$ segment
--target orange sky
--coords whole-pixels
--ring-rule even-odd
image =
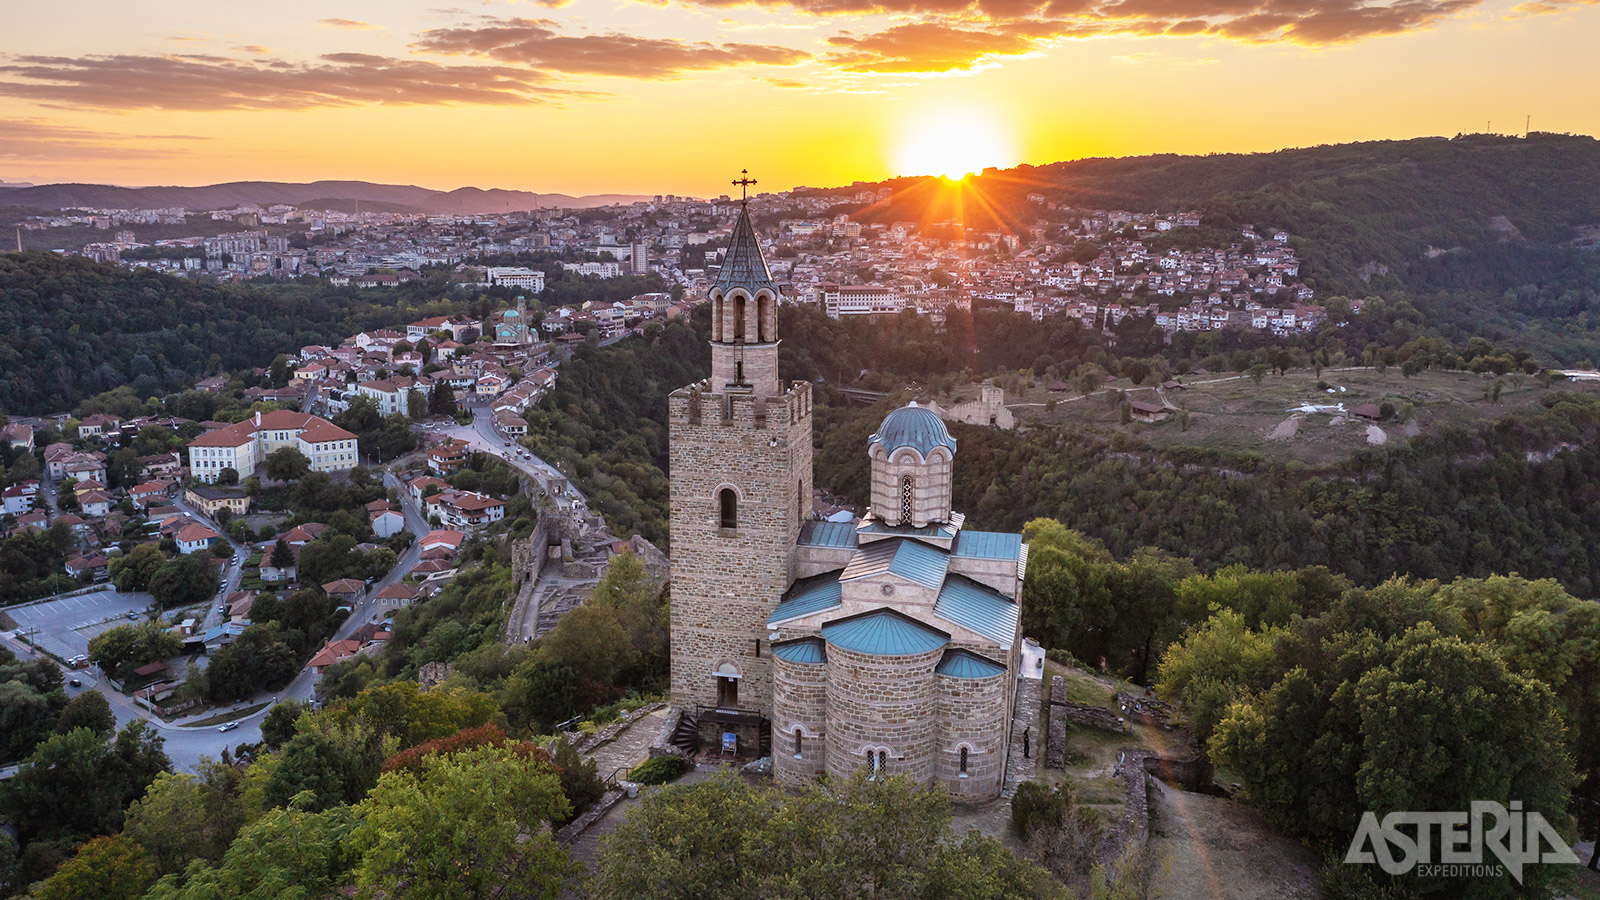
[[[282,0],[267,7],[207,2],[60,2],[8,11],[0,48],[0,178],[147,184],[201,184],[233,180],[359,179],[450,188],[466,185],[572,192],[720,194],[730,172],[749,167],[772,189],[1085,156],[1265,150],[1312,144],[1485,130],[1519,134],[1529,113],[1537,130],[1600,134],[1592,50],[1600,40],[1600,0],[599,0],[487,1],[464,10],[390,0]]]

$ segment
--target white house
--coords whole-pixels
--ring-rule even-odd
[[[213,540],[217,539],[219,535],[208,527],[197,524],[191,524],[179,531],[176,536],[176,540],[180,553],[189,554],[209,549]]]
[[[370,512],[370,525],[374,534],[381,538],[388,538],[405,529],[405,521],[402,514],[392,509]]]

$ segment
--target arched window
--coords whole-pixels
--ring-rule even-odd
[[[908,475],[902,477],[901,494],[901,500],[902,508],[900,525],[911,525],[914,494],[914,480],[912,476]]]
[[[961,747],[959,755],[959,777],[967,777],[968,773],[968,762],[969,750],[965,747]]]
[[[878,750],[876,774],[886,777],[887,753],[883,750]]]
[[[797,727],[794,733],[794,742],[795,748],[794,759],[803,759],[803,732]]]
[[[723,488],[718,495],[719,501],[720,527],[727,529],[737,528],[737,508],[738,502],[736,492],[731,488]]]
[[[746,300],[742,295],[735,299],[734,309],[735,313],[734,330],[734,340],[741,341],[745,339],[746,333]]]
[[[758,321],[758,330],[759,340],[763,342],[769,342],[773,340],[773,328],[768,321],[771,312],[772,298],[765,296],[760,296],[757,301]]]
[[[866,765],[868,772],[869,780],[876,778],[877,772],[877,764],[875,754],[873,750],[869,749],[866,752]]]

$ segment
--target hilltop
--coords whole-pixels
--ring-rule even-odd
[[[858,217],[868,222],[935,221],[960,215],[974,228],[1022,230],[1049,216],[1049,204],[1077,209],[1122,209],[1141,212],[1198,209],[1216,224],[1256,223],[1285,229],[1302,243],[1322,276],[1351,281],[1370,262],[1398,270],[1424,257],[1430,247],[1444,250],[1516,240],[1557,246],[1575,240],[1578,226],[1600,224],[1600,140],[1591,137],[1536,133],[1524,138],[1479,135],[1339,144],[1252,154],[1174,155],[1089,159],[987,171],[964,182],[965,190],[952,192],[940,178],[904,178],[854,185],[858,190],[891,188],[891,200],[862,207]]]
[[[189,209],[217,209],[249,204],[264,205],[284,204],[313,208],[350,210],[358,200],[373,211],[451,214],[484,214],[544,208],[584,208],[634,202],[645,197],[621,194],[575,195],[466,187],[446,192],[412,185],[389,185],[358,181],[320,181],[305,183],[246,181],[194,187],[160,186],[134,188],[92,184],[48,184],[7,190],[7,205],[51,210],[74,208],[118,209],[183,207]]]

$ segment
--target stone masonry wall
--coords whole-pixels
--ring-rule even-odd
[[[1008,671],[986,678],[959,678],[935,675],[939,699],[938,744],[934,769],[936,782],[946,787],[954,798],[966,800],[991,799],[1000,794],[1006,765],[1006,680],[1011,677]],[[964,778],[960,771],[960,749],[968,748],[967,771]]]
[[[774,775],[779,784],[796,787],[812,782],[826,771],[827,749],[826,739],[827,691],[826,664],[793,663],[779,658],[774,661],[775,683],[772,720],[772,754]],[[797,728],[804,729],[800,758],[796,759],[794,737]]]
[[[932,670],[945,649],[940,647],[923,654],[904,656],[877,656],[844,650],[830,644],[827,649],[827,721],[828,749],[827,770],[830,777],[845,778],[866,764],[864,752],[867,748],[887,750],[886,771],[889,775],[906,774],[921,785],[933,782],[933,762],[937,741],[938,696]]]
[[[675,706],[714,705],[717,684],[711,673],[726,661],[740,671],[738,706],[771,714],[772,670],[765,621],[791,582],[793,549],[810,506],[812,478],[811,386],[799,382],[779,397],[725,396],[706,391],[703,383],[675,391],[669,398],[673,604],[671,610],[672,658],[671,692]],[[721,529],[717,493],[722,486],[733,486],[740,498],[736,529]]]
[[[952,508],[952,460],[942,448],[934,450],[926,463],[919,461],[916,454],[908,449],[898,450],[891,459],[885,459],[882,446],[873,445],[871,500],[874,514],[889,524],[900,524],[902,509],[901,489],[902,477],[908,475],[913,478],[912,526],[920,527],[948,518]]]

